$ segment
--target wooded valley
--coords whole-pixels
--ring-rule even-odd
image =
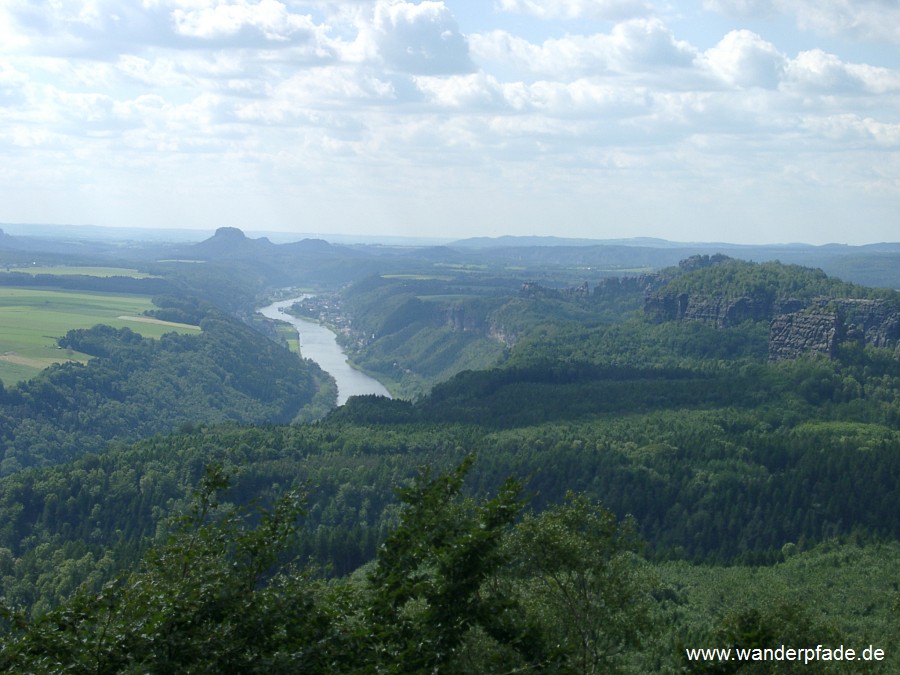
[[[312,240],[278,246],[225,228],[204,243],[121,252],[98,248],[74,261],[55,251],[28,253],[43,264],[120,264],[154,276],[145,278],[0,273],[0,284],[142,294],[153,298],[152,318],[200,327],[200,333],[144,337],[129,329],[98,325],[57,336],[60,348],[90,357],[86,363],[61,362],[28,379],[0,385],[0,668],[13,672],[302,672],[890,673],[900,667],[900,296],[900,278],[878,289],[798,264],[743,260],[709,249],[682,251],[679,261],[626,273],[582,265],[571,250],[446,248],[415,251],[340,247]],[[353,363],[382,381],[395,397],[357,396],[335,408],[335,383],[316,364],[287,350],[276,328],[254,311],[286,286],[312,292],[293,312],[331,325]],[[688,660],[687,649],[841,646],[883,649],[884,660],[801,664]],[[0,250],[0,262],[14,266],[19,252]]]

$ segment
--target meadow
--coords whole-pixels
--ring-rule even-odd
[[[299,337],[296,329],[291,325],[280,324],[276,328],[277,334],[286,341],[289,349],[295,353],[300,354],[300,346]]]
[[[143,316],[143,312],[154,307],[149,297],[137,295],[4,287],[0,291],[0,378],[6,385],[29,378],[51,364],[68,360],[87,361],[88,356],[59,348],[56,341],[71,329],[88,328],[100,323],[118,328],[127,327],[146,337],[157,338],[168,332],[199,332],[199,327],[162,321]]]

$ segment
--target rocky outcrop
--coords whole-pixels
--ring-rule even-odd
[[[721,328],[736,326],[744,322],[770,322],[769,355],[771,360],[792,359],[811,352],[833,356],[841,343],[849,340],[865,346],[900,350],[900,303],[887,299],[841,298],[821,298],[772,297],[772,291],[738,297],[710,294],[666,292],[665,288],[672,276],[661,274],[602,279],[591,292],[586,284],[568,289],[547,288],[535,283],[525,283],[519,293],[522,298],[568,301],[578,301],[584,307],[590,307],[592,302],[607,302],[628,295],[633,297],[643,295],[645,316],[656,321],[700,321]],[[718,264],[727,259],[695,257],[682,262],[681,267],[688,271]],[[508,344],[515,341],[506,336],[494,335]]]
[[[670,280],[670,277],[662,274],[641,274],[643,275],[620,277],[609,277],[600,280],[593,291],[593,297],[599,300],[616,298],[637,293],[643,294],[646,298],[657,291]]]
[[[883,348],[897,348],[900,343],[900,312],[897,307],[885,301],[864,299],[848,299],[839,301],[838,308],[842,316],[842,320],[846,327],[846,339],[852,339],[866,345]]]
[[[776,311],[776,303],[749,297],[731,298],[683,294],[664,294],[648,296],[645,302],[645,314],[658,321],[683,320],[709,322],[720,328],[737,325],[745,321],[757,321],[770,319]]]
[[[655,321],[701,321],[723,328],[737,325],[745,321],[770,321],[769,356],[771,360],[792,359],[808,353],[820,353],[832,357],[841,341],[851,340],[865,346],[896,349],[900,346],[900,313],[896,305],[884,300],[868,299],[819,299],[808,302],[796,299],[785,299],[770,301],[749,297],[732,298],[686,294],[649,293],[645,300],[645,314]]]
[[[589,286],[586,281],[581,286],[559,289],[545,287],[535,282],[524,282],[519,292],[519,297],[533,299],[546,299],[570,301],[581,299],[589,298],[591,293]]]
[[[574,302],[606,301],[612,299],[635,295],[648,297],[672,278],[659,274],[646,274],[637,276],[615,277],[608,277],[600,280],[592,289],[586,281],[578,286],[560,289],[546,287],[534,282],[524,282],[519,292],[519,298],[536,299],[547,299]]]
[[[779,315],[772,319],[769,335],[768,350],[770,360],[794,359],[809,353],[818,353],[833,356],[843,333],[840,319],[837,312],[824,309],[807,310]]]
[[[442,325],[448,325],[453,331],[473,332],[510,347],[514,345],[518,337],[517,333],[503,326],[483,308],[460,305],[445,308],[439,312],[440,321]]]
[[[254,239],[248,238],[241,229],[230,227],[221,227],[216,230],[214,236],[191,246],[187,249],[194,258],[211,260],[220,259],[229,259],[252,258],[264,255],[273,255],[278,247],[265,237]]]
[[[519,336],[515,331],[511,331],[500,325],[496,324],[497,325],[492,325],[488,332],[488,337],[510,348],[514,346]]]
[[[769,336],[769,356],[770,360],[792,359],[810,353],[817,353],[833,356],[839,344],[846,341],[853,341],[863,346],[896,349],[900,346],[900,311],[893,305],[883,300],[861,299],[846,299],[830,300],[822,299],[799,311],[777,315],[772,319]]]
[[[486,315],[483,311],[474,310],[461,305],[446,307],[441,312],[441,322],[449,326],[454,330],[459,331],[473,331],[485,334],[489,332],[489,327]]]

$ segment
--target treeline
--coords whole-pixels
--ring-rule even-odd
[[[182,425],[235,421],[243,423],[289,423],[303,407],[312,403],[317,391],[318,368],[255,333],[252,329],[216,311],[208,311],[199,323],[203,331],[199,335],[167,334],[158,340],[144,338],[126,328],[118,330],[100,324],[92,329],[72,330],[60,340],[60,346],[94,356],[86,365],[71,362],[52,366],[36,377],[0,391],[0,472],[7,475],[28,467],[68,461],[86,452],[102,452],[110,440],[132,441],[159,433],[171,433]]]
[[[497,389],[491,392],[490,374],[461,376],[457,392],[468,392],[468,398],[425,400],[418,403],[359,396],[313,427],[193,427],[184,435],[148,439],[132,447],[118,447],[61,467],[9,476],[0,481],[0,549],[8,549],[12,562],[4,582],[4,594],[26,606],[51,606],[85,579],[99,580],[113,568],[132,561],[156,534],[160,517],[183,503],[207,463],[218,462],[235,475],[231,498],[239,503],[270,499],[293,483],[309,485],[305,530],[297,554],[340,576],[371,560],[397,519],[394,491],[424,465],[445,469],[473,450],[479,455],[466,488],[471,495],[494,491],[510,474],[524,479],[537,511],[560,502],[568,490],[576,490],[604,504],[621,517],[632,515],[653,559],[685,558],[699,562],[768,564],[780,560],[786,543],[804,550],[828,538],[842,537],[861,542],[900,537],[896,486],[900,480],[900,431],[886,417],[899,406],[885,398],[900,389],[877,378],[857,390],[833,366],[827,379],[829,363],[814,361],[791,367],[769,366],[736,382],[730,404],[710,402],[699,395],[706,390],[723,393],[725,379],[693,378],[690,372],[675,371],[653,379],[626,379],[627,372],[595,371],[593,381],[552,384],[569,374],[548,371],[541,382],[511,380],[513,373],[498,373]],[[539,400],[588,401],[591,390],[607,392],[598,399],[613,411],[584,414],[585,408],[547,405],[556,418],[527,420],[519,408],[533,409]],[[627,413],[615,407],[625,387],[644,394],[646,401]],[[856,398],[845,401],[819,401],[824,393],[841,397],[856,390]],[[440,422],[433,417],[456,413],[462,420]],[[528,397],[502,393],[509,389],[534,392]],[[629,407],[640,399],[624,398]]]
[[[171,281],[163,278],[147,277],[113,276],[103,277],[99,276],[70,274],[65,275],[45,274],[33,274],[18,272],[0,272],[0,286],[27,287],[48,287],[57,289],[150,295],[170,293],[175,289]]]
[[[285,403],[305,375],[290,375],[298,361],[245,327],[219,316],[206,322],[202,336],[168,336],[158,343],[112,329],[72,332],[66,344],[99,356],[86,367],[57,367],[33,382],[3,393],[4,410],[19,410],[20,416],[4,417],[8,472],[104,448],[110,438],[128,439],[178,428],[199,431],[97,456],[131,468],[114,493],[126,500],[107,509],[97,497],[108,492],[109,467],[72,487],[62,473],[26,474],[0,482],[0,495],[8,495],[7,533],[0,542],[17,560],[10,582],[32,603],[47,593],[54,603],[62,596],[40,580],[63,558],[99,562],[113,546],[126,547],[132,560],[165,512],[186,495],[209,455],[224,454],[240,465],[237,495],[271,494],[294,477],[315,486],[307,522],[313,527],[301,553],[343,575],[371,558],[392,523],[392,488],[424,463],[442,467],[468,449],[479,453],[476,481],[482,490],[493,489],[503,475],[530,475],[537,505],[551,505],[573,486],[621,514],[635,514],[652,556],[712,561],[772,562],[787,541],[806,546],[832,536],[897,537],[896,500],[889,487],[897,478],[897,429],[900,424],[900,361],[889,351],[844,344],[835,360],[818,358],[775,364],[765,362],[765,332],[752,323],[721,329],[697,323],[650,324],[635,318],[613,325],[547,325],[520,340],[502,368],[461,373],[418,402],[357,396],[315,428],[234,430],[205,427],[222,420],[290,419]],[[149,444],[172,458],[159,494],[146,490],[144,453]],[[184,299],[159,299],[170,316],[194,321],[205,305]]]
[[[761,301],[770,303],[778,299],[812,300],[818,298],[891,298],[897,301],[897,293],[887,289],[875,289],[843,281],[825,274],[822,270],[796,265],[787,265],[777,262],[758,263],[721,256],[694,256],[683,261],[674,273],[674,278],[658,292],[669,295],[682,293],[729,298],[749,297]]]
[[[145,311],[146,315],[165,321],[193,325],[199,325],[214,308],[210,303],[195,296],[162,295],[153,297],[152,301],[156,308]]]
[[[864,667],[890,665],[897,646],[897,545],[860,547],[828,545],[804,554],[785,547],[785,563],[762,571],[648,565],[640,556],[640,542],[629,519],[621,520],[595,502],[575,494],[537,514],[527,513],[521,482],[506,479],[494,494],[465,499],[462,489],[471,457],[456,468],[436,475],[426,471],[399,492],[402,508],[372,563],[351,576],[326,581],[288,554],[304,531],[297,524],[305,517],[302,492],[294,489],[254,515],[221,500],[228,483],[219,469],[208,470],[183,516],[170,520],[168,537],[145,554],[141,564],[96,591],[84,586],[57,608],[34,618],[0,602],[0,667],[12,671],[120,672],[127,669],[167,672],[319,672],[323,673],[416,672],[476,673],[509,671],[635,673],[776,672],[758,669],[759,663],[690,661],[686,651],[703,644],[749,649],[773,649],[783,645],[878,646],[883,662],[864,664],[827,660],[811,665],[812,673],[868,672]]]
[[[765,326],[752,321],[722,329],[698,323],[651,324],[636,316],[609,324],[601,308],[562,294],[502,300],[522,331],[493,369],[460,373],[415,401],[358,396],[314,425],[249,426],[183,418],[179,434],[114,445],[62,465],[19,471],[0,479],[0,581],[7,606],[0,665],[27,670],[67,662],[89,671],[189,668],[203,660],[221,670],[311,670],[315,672],[494,672],[500,667],[564,672],[759,672],[685,661],[684,648],[709,645],[772,646],[841,639],[895,647],[900,526],[900,361],[894,352],[847,343],[827,357],[768,364]],[[84,389],[132,400],[140,385],[123,376],[133,358],[150,391],[167,393],[174,379],[153,380],[157,360],[202,379],[179,354],[217,374],[205,396],[221,395],[222,382],[262,406],[268,387],[286,372],[279,352],[256,366],[259,334],[212,312],[201,336],[168,336],[157,344],[112,328],[70,333],[71,344],[99,355],[91,364],[111,372]],[[371,280],[372,320],[396,318],[395,351],[437,307],[467,307],[437,293],[443,281]],[[34,393],[27,419],[66,414],[67,390],[64,379]],[[188,319],[203,308],[169,299],[162,310]],[[485,292],[473,306],[496,319],[495,299]],[[232,477],[229,491],[213,498],[223,484],[213,465]],[[97,403],[78,410],[79,423],[103,407]],[[411,293],[419,281],[431,286],[436,295]],[[821,672],[848,672],[844,664],[822,664]],[[76,383],[82,368],[56,368]],[[255,504],[263,510],[245,519],[239,509]],[[827,597],[835,588],[854,589],[837,601]],[[464,334],[465,312],[450,317]],[[300,521],[296,490],[306,493]]]
[[[255,312],[257,300],[272,283],[263,271],[256,266],[237,261],[227,263],[186,261],[160,261],[146,264],[146,271],[164,277],[175,290],[161,290],[153,294],[201,298],[206,302],[222,311],[235,315],[243,315]]]

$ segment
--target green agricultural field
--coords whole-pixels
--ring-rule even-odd
[[[277,325],[276,329],[277,333],[287,341],[289,349],[293,352],[299,354],[300,350],[299,337],[296,329],[291,325],[282,324]]]
[[[22,267],[7,267],[8,272],[22,272],[34,275],[42,274],[57,275],[80,275],[100,277],[111,277],[116,276],[138,278],[148,278],[153,276],[134,269],[128,268],[89,266],[26,266]]]
[[[69,360],[87,361],[86,355],[59,349],[57,339],[73,328],[88,328],[100,323],[119,328],[126,326],[146,337],[157,338],[168,332],[200,332],[198,327],[161,321],[141,315],[145,311],[154,307],[149,297],[136,295],[73,291],[57,291],[7,287],[1,287],[0,292],[0,380],[9,384],[31,377],[53,363]]]
[[[441,267],[465,271],[474,270],[485,270],[489,269],[489,266],[485,264],[463,263],[439,263],[434,264],[435,267]]]
[[[439,275],[417,274],[399,274],[382,274],[380,278],[387,279],[412,280],[422,281],[435,280],[448,282],[453,280],[453,276]]]
[[[470,300],[473,295],[459,294],[437,294],[435,295],[420,295],[415,297],[419,300],[426,302],[446,302]]]

